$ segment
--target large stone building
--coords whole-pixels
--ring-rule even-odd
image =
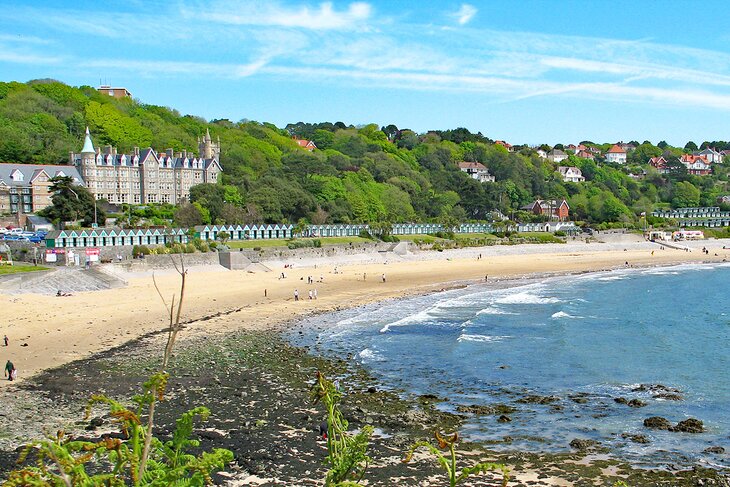
[[[55,165],[39,165],[2,163],[0,167],[0,214],[11,214],[16,215],[36,212],[50,205],[52,195],[49,190],[51,185],[50,178],[58,176],[67,176],[73,178],[76,184],[84,184],[75,166]]]
[[[94,147],[88,128],[81,153],[70,153],[71,164],[77,168],[86,186],[96,199],[104,199],[113,204],[179,203],[188,199],[191,186],[203,183],[216,183],[222,170],[219,162],[220,150],[220,142],[213,142],[207,130],[203,140],[199,139],[199,155],[184,151],[175,153],[170,148],[164,153],[158,153],[152,148],[143,149],[135,148],[131,154],[118,154],[116,148],[107,145],[103,150]]]

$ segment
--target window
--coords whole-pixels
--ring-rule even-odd
[[[123,193],[119,196],[121,196],[121,202],[123,203],[127,203],[128,195],[125,193]]]
[[[153,194],[148,194],[147,197],[147,201],[148,203],[152,203],[156,202],[157,198],[157,195]]]
[[[139,204],[140,202],[140,195],[138,194],[134,194],[133,197],[134,203]]]
[[[169,203],[170,201],[170,196],[167,194],[163,194],[161,198],[161,202],[164,203]]]

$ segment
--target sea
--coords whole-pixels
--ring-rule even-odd
[[[704,452],[709,447],[721,446],[730,452],[730,264],[698,264],[622,270],[486,283],[410,298],[390,301],[312,318],[289,333],[290,341],[325,356],[355,359],[376,378],[381,386],[411,398],[428,394],[444,399],[437,407],[454,412],[460,406],[505,404],[517,409],[509,415],[510,422],[498,422],[498,415],[469,415],[460,433],[469,440],[488,444],[490,449],[544,452],[569,451],[572,438],[596,440],[614,456],[648,467],[701,463],[722,468],[730,465],[727,455]],[[707,431],[696,434],[647,429],[642,422],[651,416],[662,416],[674,424],[690,417],[702,420]],[[645,401],[644,407],[629,407],[615,399]],[[543,405],[524,401],[534,396],[550,397]],[[679,401],[655,396],[668,392],[682,397]],[[633,442],[629,435],[644,435],[648,443]]]

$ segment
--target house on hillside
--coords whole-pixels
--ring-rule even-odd
[[[627,153],[636,149],[636,145],[630,143],[626,143],[620,142],[617,144]]]
[[[294,138],[295,142],[301,147],[311,152],[312,151],[316,149],[317,149],[317,147],[313,141],[304,139],[300,139]]]
[[[666,174],[670,171],[667,167],[667,160],[663,156],[659,156],[650,158],[648,162],[652,167],[656,168],[659,173]]]
[[[606,160],[613,163],[624,164],[627,162],[627,151],[615,143],[607,152],[606,155]]]
[[[97,88],[97,91],[101,93],[118,99],[127,98],[132,98],[132,94],[126,88],[120,87],[113,87],[109,85],[102,85]]]
[[[581,170],[577,167],[559,166],[558,171],[562,177],[564,182],[581,182],[585,181],[585,177],[582,174]]]
[[[509,152],[513,152],[514,150],[513,146],[510,144],[506,142],[501,140],[497,140],[496,142],[495,140],[495,145],[499,145],[503,147],[509,151]]]
[[[561,221],[566,221],[569,217],[569,211],[570,207],[565,199],[561,201],[551,200],[543,200],[539,199],[531,203],[522,207],[523,210],[530,211],[536,215],[545,215],[552,219],[557,219]]]
[[[711,174],[712,170],[710,162],[703,156],[685,154],[680,158],[680,162],[688,169],[689,174],[703,176]]]
[[[582,149],[575,153],[577,157],[586,159],[595,160],[595,157],[593,153],[587,150],[583,149]]]
[[[553,149],[553,150],[549,152],[547,156],[548,160],[549,160],[556,163],[562,162],[564,160],[568,158],[568,155],[563,151],[559,149]]]
[[[468,174],[472,178],[477,180],[482,183],[489,182],[495,182],[495,177],[489,173],[488,169],[483,165],[477,162],[470,162],[462,161],[457,164],[460,170]]]
[[[547,151],[543,150],[544,149],[537,148],[535,150],[538,156],[543,159],[547,159],[548,154]]]
[[[723,163],[723,154],[709,147],[705,149],[694,153],[694,155],[704,156],[707,161],[711,164]]]

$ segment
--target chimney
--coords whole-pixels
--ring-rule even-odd
[[[187,150],[185,149],[183,149],[182,153],[182,157],[185,158],[187,158]]]
[[[134,155],[140,156],[139,155],[139,147],[135,146],[133,149]]]
[[[175,158],[179,158],[178,159],[182,157],[182,153],[180,152],[176,152],[174,156]]]
[[[168,157],[173,157],[173,149],[171,148],[169,148],[165,151]]]
[[[112,153],[112,146],[110,145],[106,145],[104,148],[104,154],[107,155]]]

